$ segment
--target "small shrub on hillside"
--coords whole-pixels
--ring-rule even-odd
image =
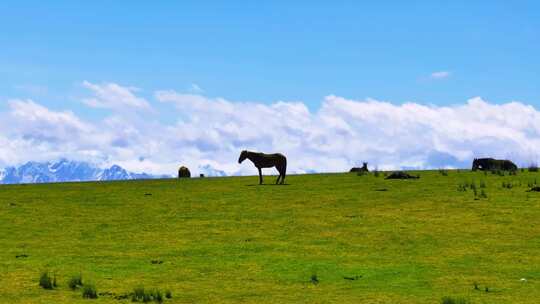
[[[49,271],[46,271],[42,273],[39,280],[39,284],[42,288],[47,289],[53,289],[56,285],[56,278],[52,279],[48,272]]]
[[[68,285],[70,289],[74,290],[79,287],[82,287],[83,285],[81,273],[76,275],[72,276],[68,282]]]
[[[439,173],[443,176],[448,176],[448,171],[443,169],[439,169]]]
[[[313,274],[311,277],[311,283],[315,284],[315,285],[319,283],[319,280],[316,274]]]
[[[463,298],[447,297],[443,297],[441,301],[441,304],[469,304],[471,303],[467,300]]]
[[[98,296],[97,291],[94,285],[92,284],[85,284],[82,291],[82,297],[88,299],[96,299]]]
[[[172,298],[172,294],[170,290],[166,290],[165,292],[165,296],[167,299],[171,299]]]
[[[539,170],[538,165],[535,163],[533,163],[528,166],[528,171],[531,172],[538,172]]]

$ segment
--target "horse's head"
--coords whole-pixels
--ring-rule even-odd
[[[238,158],[238,163],[242,163],[247,157],[248,153],[246,150],[243,150],[240,155],[239,160]]]
[[[479,162],[477,158],[474,158],[472,166],[472,170],[474,171],[478,169],[480,167]]]

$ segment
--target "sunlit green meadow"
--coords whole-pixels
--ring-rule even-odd
[[[163,303],[440,303],[443,296],[463,298],[473,303],[540,303],[540,193],[526,191],[540,178],[540,173],[528,172],[502,176],[489,173],[450,170],[445,176],[438,171],[418,171],[419,180],[385,180],[383,175],[323,174],[288,176],[284,186],[270,185],[276,177],[265,177],[266,185],[258,186],[258,177],[240,177],[112,182],[11,185],[0,186],[0,303],[132,303],[130,295],[137,286],[171,291],[172,297]],[[97,287],[98,299],[83,299],[81,289],[71,290],[67,281],[77,273]],[[39,277],[44,270],[57,277],[58,287],[51,291],[39,287]],[[470,186],[463,192],[462,185],[474,183],[477,188],[476,196]]]

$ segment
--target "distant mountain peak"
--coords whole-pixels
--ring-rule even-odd
[[[200,167],[198,168],[200,173],[205,175],[206,176],[214,176],[216,177],[227,176],[226,172],[221,170],[219,170],[213,167],[209,164],[205,164],[207,165],[198,166]]]
[[[18,167],[8,167],[0,171],[0,184],[37,183],[59,182],[80,181],[96,181],[119,180],[142,179],[161,178],[169,176],[157,176],[144,173],[136,173],[130,172],[118,165],[114,164],[110,168],[102,169],[91,163],[76,161],[72,161],[62,158],[53,162],[38,162],[30,161]]]

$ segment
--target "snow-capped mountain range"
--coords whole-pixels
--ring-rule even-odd
[[[164,175],[157,176],[144,173],[136,173],[130,172],[115,164],[109,168],[103,169],[86,162],[71,161],[64,159],[54,162],[29,162],[18,167],[8,167],[0,171],[0,184],[37,183],[61,182],[76,181],[98,181],[119,180],[142,179],[162,178],[171,177]]]

